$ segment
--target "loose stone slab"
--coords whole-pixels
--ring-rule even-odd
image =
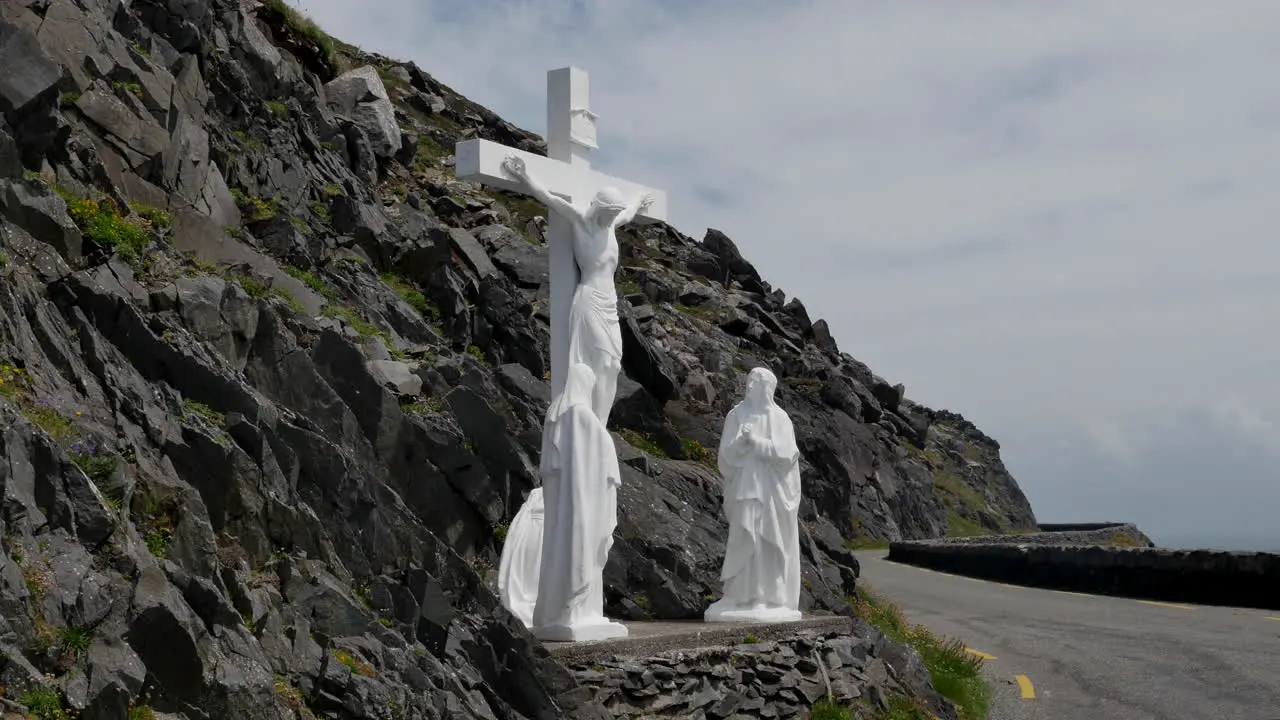
[[[804,632],[829,633],[853,633],[854,619],[845,616],[831,615],[827,616],[809,616],[796,621],[778,623],[730,622],[707,623],[700,621],[624,621],[629,633],[628,638],[581,642],[543,642],[550,654],[565,664],[572,665],[619,657],[645,657],[667,651],[740,644],[749,636],[765,643]]]

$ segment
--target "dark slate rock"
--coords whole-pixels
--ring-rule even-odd
[[[518,286],[524,288],[535,289],[549,282],[549,261],[546,246],[536,246],[510,229],[500,225],[491,225],[480,230],[476,235],[479,240],[491,254],[493,264],[501,270]]]
[[[80,263],[82,239],[81,232],[68,215],[65,201],[38,181],[0,181],[0,214],[29,233],[38,240],[52,246],[65,260],[74,265]]]
[[[30,28],[19,26],[0,16],[0,68],[5,68],[0,74],[0,112],[12,117],[20,115],[41,98],[57,94],[57,89],[64,76],[64,70],[46,54]],[[24,9],[15,11],[25,13]]]
[[[24,170],[21,161],[21,154],[16,142],[10,133],[6,123],[0,118],[0,179],[13,178],[21,178]]]
[[[660,403],[665,403],[675,397],[678,386],[668,360],[647,338],[636,319],[633,311],[628,303],[619,303],[619,312],[623,345],[623,368],[627,375],[643,386]]]

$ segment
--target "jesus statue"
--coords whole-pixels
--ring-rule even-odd
[[[606,427],[615,397],[622,358],[622,341],[617,309],[617,292],[613,281],[620,255],[615,230],[633,219],[653,202],[652,194],[644,193],[627,203],[617,188],[607,186],[600,189],[586,207],[581,209],[552,193],[535,177],[529,173],[522,158],[511,156],[503,162],[503,169],[525,186],[530,194],[572,224],[573,253],[580,275],[570,308],[568,365],[583,364],[590,368],[595,378],[591,393],[591,409]]]

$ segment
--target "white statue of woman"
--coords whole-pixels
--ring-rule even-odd
[[[638,212],[652,204],[654,198],[647,192],[628,204],[616,188],[604,187],[597,192],[585,209],[580,209],[569,202],[550,193],[543,184],[529,174],[523,160],[511,155],[503,163],[504,170],[525,185],[532,196],[569,221],[573,229],[573,254],[581,275],[571,303],[569,327],[570,342],[567,364],[584,363],[594,372],[595,381],[591,394],[592,409],[606,427],[616,393],[618,375],[621,369],[622,345],[614,277],[619,260],[619,248],[614,230],[633,219]]]
[[[540,469],[543,480],[544,519],[540,567],[531,632],[542,640],[577,641],[627,636],[625,625],[605,619],[602,574],[612,543],[617,520],[617,489],[622,481],[613,439],[591,408],[591,395],[596,379],[590,367],[581,362],[569,365],[564,390],[550,405],[545,418]]]
[[[542,487],[533,489],[511,523],[506,536],[500,561],[498,582],[499,596],[502,605],[516,616],[527,627],[533,627],[532,618],[537,596],[540,567],[541,547],[545,513]]]
[[[755,368],[748,374],[746,396],[727,415],[719,448],[718,466],[726,481],[723,504],[730,529],[721,575],[724,596],[705,611],[704,619],[709,622],[757,621],[772,622],[799,620],[800,560],[798,509],[801,496],[798,449],[791,420],[773,399],[777,378],[766,368]]]

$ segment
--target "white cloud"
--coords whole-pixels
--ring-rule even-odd
[[[1273,208],[1280,185],[1280,85],[1273,78],[1280,33],[1280,5],[1271,0],[1150,0],[1013,3],[990,0],[890,3],[849,0],[677,2],[673,0],[382,0],[377,3],[303,0],[299,6],[346,41],[415,62],[437,78],[517,124],[543,132],[545,70],[573,63],[591,73],[593,109],[601,114],[602,167],[613,174],[668,189],[674,224],[697,238],[707,225],[726,231],[774,285],[800,294],[813,316],[827,318],[842,346],[926,404],[960,410],[1001,441],[1012,456],[1044,454],[1024,428],[1113,427],[1109,442],[1142,448],[1174,413],[1233,402],[1248,416],[1280,418],[1280,262]],[[1053,519],[1057,500],[1035,477],[1019,476],[1041,516]],[[1270,466],[1249,471],[1279,480]]]

